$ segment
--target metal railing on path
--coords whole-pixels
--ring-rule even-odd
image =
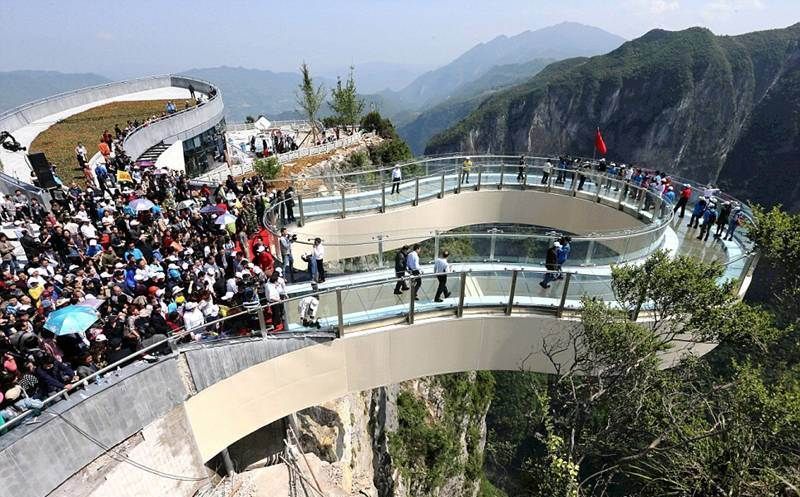
[[[546,165],[547,161],[558,164],[553,157],[524,157],[524,164],[519,164],[520,156],[502,155],[472,156],[471,183],[466,183],[463,168],[464,155],[447,155],[416,160],[399,165],[404,178],[399,183],[399,193],[392,195],[391,173],[395,166],[380,167],[364,171],[334,173],[318,176],[294,176],[291,181],[295,194],[292,199],[273,203],[265,212],[263,223],[277,235],[281,227],[292,229],[295,225],[287,214],[291,211],[295,214],[297,228],[318,218],[345,217],[373,212],[384,212],[389,208],[418,205],[421,201],[483,188],[539,191],[590,200],[630,213],[643,223],[642,228],[588,233],[572,233],[573,260],[581,260],[580,265],[601,265],[624,262],[644,256],[661,246],[664,233],[673,221],[673,206],[664,200],[659,194],[625,180],[589,169],[563,169]],[[391,232],[374,233],[359,240],[351,236],[323,240],[327,246],[371,245],[383,267],[383,247],[388,240],[419,240],[418,232],[411,237],[399,229]],[[432,226],[428,236],[433,239],[453,237],[512,241],[521,237],[545,243],[552,240],[557,231],[520,235],[498,231],[479,233],[444,233]],[[747,252],[753,248],[746,236],[746,228],[736,230],[736,242]],[[674,181],[676,195],[686,180],[679,179]],[[701,193],[695,189],[690,204]],[[605,245],[613,247],[612,253],[601,248]],[[488,260],[495,260],[494,254],[489,253]],[[303,245],[311,240],[299,240]],[[725,200],[736,200],[725,195]],[[619,239],[626,242],[620,247]]]
[[[580,310],[582,298],[587,297],[617,305],[610,274],[600,275],[569,271],[498,267],[493,269],[472,270],[468,269],[444,273],[423,273],[402,278],[392,277],[311,291],[273,302],[262,299],[256,305],[242,305],[232,309],[227,316],[210,321],[199,327],[179,330],[171,335],[105,367],[43,400],[43,408],[83,390],[119,368],[130,364],[148,354],[168,348],[175,354],[181,354],[181,343],[192,337],[212,338],[232,319],[248,319],[264,339],[292,334],[327,332],[334,338],[340,338],[350,331],[398,323],[414,324],[419,316],[429,314],[438,317],[462,318],[466,311],[493,311],[507,316],[517,312],[545,312],[560,318],[568,312]],[[316,319],[307,326],[303,323],[298,304],[310,296],[318,300]],[[282,308],[284,331],[274,334],[267,319],[276,305]],[[34,412],[29,410],[6,422],[1,430],[7,430],[18,425]],[[738,280],[740,285],[753,270],[751,257]],[[444,285],[445,291],[440,293],[440,285]]]

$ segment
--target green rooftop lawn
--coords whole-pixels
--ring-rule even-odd
[[[144,101],[134,101],[116,102],[96,107],[69,117],[56,123],[36,137],[29,149],[29,153],[44,152],[50,162],[56,166],[56,172],[66,184],[74,178],[79,179],[83,176],[76,160],[74,150],[78,142],[82,142],[87,149],[89,158],[98,151],[97,146],[104,130],[109,130],[113,135],[115,123],[124,129],[128,122],[138,119],[140,123],[153,115],[160,116],[164,110],[167,100],[146,100]],[[188,100],[174,100],[176,107],[181,111]]]

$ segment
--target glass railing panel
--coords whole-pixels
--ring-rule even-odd
[[[341,214],[341,195],[339,191],[328,195],[303,199],[304,215],[307,221],[314,218],[335,216]]]
[[[567,297],[565,303],[565,308],[576,309],[580,308],[580,301],[584,297],[611,303],[615,302],[614,292],[613,292],[611,276],[608,274],[588,274],[576,273],[571,275],[567,291]],[[563,286],[566,278],[555,283],[551,283],[551,289],[557,287],[563,292]]]
[[[558,308],[563,290],[563,280],[557,280],[550,281],[552,277],[548,277],[547,284],[549,284],[549,288],[545,288],[541,285],[545,280],[546,271],[532,271],[526,270],[518,272],[515,291],[514,306],[531,306],[549,308]],[[556,276],[555,271],[552,276]]]
[[[472,271],[467,273],[465,285],[464,300],[465,307],[476,306],[503,306],[507,304],[510,293],[511,279],[511,271]]]
[[[663,230],[652,230],[652,231],[641,233],[631,233],[623,238],[612,241],[608,241],[609,246],[616,250],[621,250],[620,255],[619,262],[628,262],[643,259],[650,255],[653,251],[661,247],[663,243]]]
[[[746,272],[750,261],[754,256],[753,254],[743,254],[730,260],[723,268],[723,273],[719,280],[720,284],[730,281],[737,280],[741,281],[746,276]]]
[[[523,264],[538,265],[543,264],[547,249],[552,240],[552,237],[532,235],[531,236],[498,234],[496,237],[494,255],[493,260],[498,262],[518,264]]]
[[[423,244],[424,252],[426,261],[430,262],[443,251],[446,250],[450,252],[450,259],[451,263],[484,262],[490,262],[491,240],[492,236],[489,234],[474,234],[444,233],[431,240],[427,240]],[[438,252],[436,252],[436,243],[438,237]]]
[[[645,190],[638,186],[632,183],[627,183],[622,194],[622,203],[625,208],[635,211],[637,211],[641,205]]]
[[[338,325],[337,318],[337,305],[335,292],[323,292],[319,294],[318,317],[323,327],[330,329]],[[293,305],[295,313],[297,310],[295,305]],[[295,320],[294,323],[299,323],[299,320]]]
[[[408,312],[408,298],[409,292],[399,295],[393,293],[397,284],[397,279],[389,279],[370,284],[341,289],[342,301],[342,310],[345,327],[361,324],[368,322],[405,316]],[[337,316],[334,307],[334,316]]]
[[[423,274],[419,280],[420,284],[417,294],[418,299],[415,303],[415,313],[445,310],[455,310],[458,305],[460,297],[460,272],[451,272],[444,275],[445,279],[443,283],[447,291],[443,291],[439,294],[439,275],[429,274]],[[406,291],[403,295],[399,297],[403,302],[407,302],[410,297],[410,291]],[[411,286],[416,280],[413,278],[408,278],[408,285]]]
[[[338,324],[338,319],[336,311],[336,301],[335,293],[326,293],[318,294],[316,315],[312,316],[316,319],[307,319],[305,323],[301,317],[300,307],[307,308],[313,305],[309,302],[304,302],[304,298],[313,296],[313,292],[309,292],[301,296],[297,296],[283,303],[285,328],[285,331],[292,332],[313,332],[317,331],[330,332],[334,332]]]
[[[413,179],[407,179],[399,182],[399,192],[392,193],[393,183],[388,183],[385,185],[386,199],[386,203],[387,207],[392,206],[411,205],[415,198],[415,189],[416,181]]]
[[[616,237],[600,237],[591,245],[590,252],[586,265],[597,266],[605,266],[623,262],[628,245],[627,236],[618,236]]]
[[[381,193],[380,192],[381,184],[378,184],[372,189],[356,193],[345,193],[344,207],[347,213],[353,213],[357,212],[372,211],[380,209],[382,205]],[[342,206],[340,193],[340,204],[339,209],[341,210]]]
[[[339,259],[330,259],[326,260],[327,270],[330,274],[339,274],[360,273],[389,268],[394,259],[393,253],[390,261],[386,259],[386,254],[384,254],[383,260],[377,252],[377,244],[370,244],[365,246],[374,252],[362,256]]]

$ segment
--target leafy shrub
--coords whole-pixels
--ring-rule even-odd
[[[392,139],[380,143],[379,145],[369,148],[370,161],[374,164],[378,164],[386,166],[400,162],[407,161],[413,158],[413,154],[407,144],[402,139]]]
[[[396,139],[398,136],[393,124],[389,119],[384,119],[378,111],[371,111],[362,118],[361,125],[362,130],[375,133],[382,138],[387,139]]]
[[[371,167],[370,156],[364,151],[358,151],[349,156],[345,164],[345,169],[348,171],[354,171],[365,170]]]
[[[404,476],[421,487],[426,494],[441,485],[445,479],[453,474],[458,457],[457,441],[452,433],[453,427],[446,424],[430,422],[424,403],[408,391],[401,391],[397,399],[399,425],[398,432],[388,434],[390,450],[396,464]]]
[[[267,179],[273,179],[277,177],[281,170],[281,165],[276,157],[272,156],[262,159],[256,159],[253,165],[254,170],[260,175]]]

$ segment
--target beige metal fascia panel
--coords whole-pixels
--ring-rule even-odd
[[[342,340],[346,356],[346,367],[348,390],[354,392],[368,390],[375,387],[372,385],[387,385],[392,383],[392,376],[391,359],[392,355],[391,340],[391,334],[380,331],[371,331]]]
[[[471,370],[523,370],[552,373],[554,368],[542,352],[543,340],[567,339],[570,330],[579,325],[578,321],[528,314],[508,316],[466,316],[460,319],[431,319],[409,326],[391,326],[359,333],[347,334],[341,339],[304,348],[255,365],[203,390],[186,402],[186,411],[202,458],[206,462],[228,446],[258,429],[296,411],[341,397],[348,393],[357,392],[424,376]],[[664,367],[669,367],[683,354],[703,355],[716,345],[678,340],[673,343],[675,348],[661,356]],[[568,365],[572,358],[572,348],[568,348],[556,360]]]
[[[483,316],[456,320],[452,319],[436,319],[400,329],[391,333],[391,353],[390,364],[392,384],[415,378],[432,375],[472,370],[477,364],[480,353]]]

